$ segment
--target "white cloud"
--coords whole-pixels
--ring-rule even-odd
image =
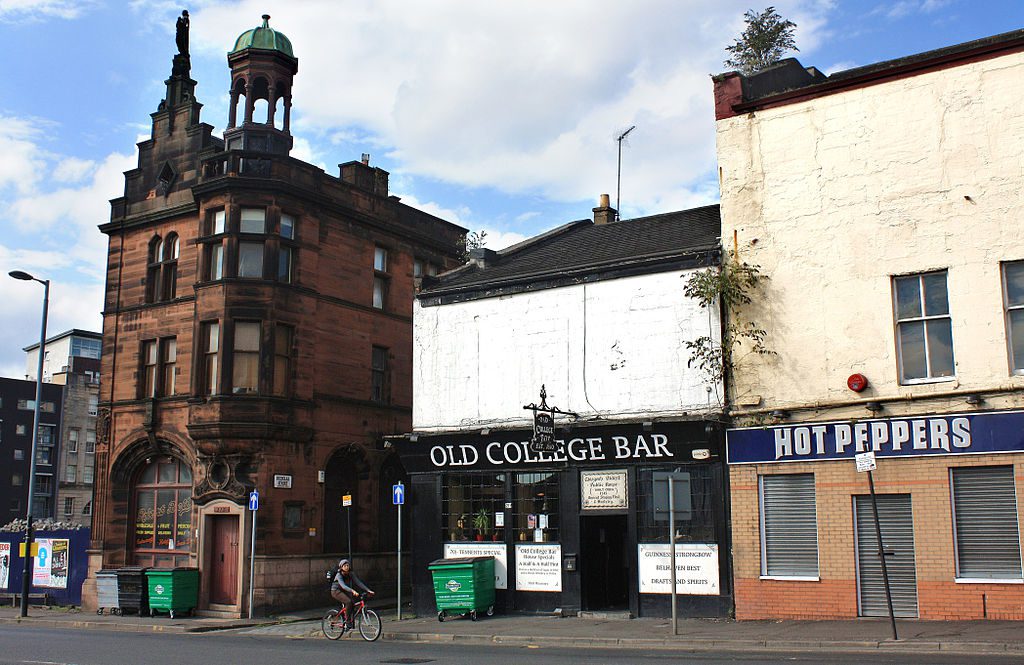
[[[37,20],[45,18],[75,19],[97,4],[86,0],[0,0],[0,18],[13,21],[22,20]]]
[[[57,164],[53,174],[54,179],[59,182],[72,183],[80,182],[93,173],[96,166],[95,162],[91,160],[87,160],[74,157],[68,157]]]
[[[42,137],[42,123],[36,120],[0,115],[0,195],[5,188],[13,188],[20,192],[31,191],[42,176],[46,161],[44,152],[36,142]]]
[[[514,245],[527,239],[525,235],[513,232],[508,232],[500,230],[483,228],[483,230],[486,234],[484,246],[490,249],[497,251]]]
[[[397,0],[308,0],[304,3],[247,0],[201,6],[192,16],[193,51],[224,56],[226,24],[240,31],[258,25],[262,12],[272,14],[271,25],[290,37],[300,64],[294,92],[295,133],[313,133],[345,147],[347,159],[363,151],[382,152],[406,174],[471,187],[492,187],[504,193],[531,193],[562,201],[592,200],[600,193],[614,190],[616,157],[615,130],[634,123],[639,127],[623,160],[623,200],[638,210],[649,210],[673,192],[694,192],[694,184],[714,169],[712,87],[709,74],[723,70],[724,47],[737,34],[747,2],[728,0],[712,5],[698,0],[642,0],[619,3],[578,0],[472,3],[440,0],[411,3]],[[819,42],[831,1],[779,2],[779,12],[798,21],[801,49],[812,50]]]

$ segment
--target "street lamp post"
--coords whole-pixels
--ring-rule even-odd
[[[49,280],[40,280],[23,271],[10,271],[9,276],[19,280],[40,282],[44,287],[44,292],[37,366],[31,452],[26,515],[25,546],[20,611],[21,617],[28,617],[28,600],[31,578],[33,527],[33,503],[35,487],[36,463],[39,435],[39,427],[42,392],[43,365],[48,309]]]

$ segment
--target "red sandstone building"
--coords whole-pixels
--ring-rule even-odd
[[[323,602],[322,569],[351,550],[361,567],[386,592],[397,541],[388,487],[404,475],[396,456],[383,448],[383,434],[411,430],[412,305],[417,277],[458,263],[466,230],[403,204],[388,194],[388,173],[363,161],[341,164],[339,178],[291,157],[292,80],[299,67],[289,39],[264,23],[240,36],[229,54],[231,110],[222,140],[201,119],[188,57],[187,30],[181,32],[165,97],[152,117],[152,138],[139,144],[139,166],[126,173],[125,195],[112,201],[111,220],[100,229],[109,237],[94,527],[90,571],[127,565],[197,567],[201,573],[199,609],[237,616],[245,611],[249,597],[250,490],[260,492],[253,592],[256,612]],[[349,514],[342,511],[343,494],[353,497]]]

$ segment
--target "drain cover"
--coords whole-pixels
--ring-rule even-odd
[[[383,660],[379,663],[386,664],[391,664],[414,665],[425,663],[436,662],[432,659],[408,658],[396,658],[398,659]]]

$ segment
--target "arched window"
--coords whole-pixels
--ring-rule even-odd
[[[166,456],[150,461],[141,469],[134,486],[133,560],[135,565],[162,568],[188,565],[192,534],[192,474],[189,466],[176,457]]]
[[[177,264],[180,248],[180,242],[177,234],[172,232],[165,238],[157,236],[150,240],[147,263],[146,294],[146,302],[157,302],[174,299],[176,295]]]

